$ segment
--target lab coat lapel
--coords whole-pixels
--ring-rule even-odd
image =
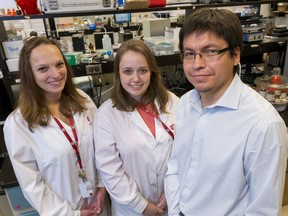
[[[146,124],[139,113],[138,112],[137,110],[132,111],[134,112],[130,112],[130,114],[131,122],[141,130],[145,132],[148,135],[153,137],[154,138],[151,132]]]
[[[156,120],[156,128],[155,126],[156,132],[156,138],[160,140],[163,135],[163,133],[167,133],[163,127],[161,122],[157,119]],[[165,113],[160,113],[159,107],[159,103],[156,101],[155,100],[155,104],[159,114],[159,116],[162,122],[168,126],[169,127],[167,124],[168,115]]]
[[[83,129],[83,121],[81,121],[79,114],[80,113],[75,113],[73,116],[74,121],[75,125],[74,125],[77,132],[78,140],[79,140],[78,145],[81,145],[81,142],[80,141],[82,137],[82,133],[79,133],[79,130],[80,132],[82,127]],[[83,116],[83,113],[82,114]]]
[[[166,134],[163,133],[167,133],[161,122],[158,120],[156,120],[156,137],[159,139],[161,139],[162,136]],[[165,112],[164,114],[160,114],[160,118],[163,123],[169,127],[167,123],[167,120],[168,116]]]

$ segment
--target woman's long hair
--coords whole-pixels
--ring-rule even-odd
[[[27,122],[30,130],[38,125],[45,126],[49,124],[51,118],[51,114],[48,108],[44,99],[44,92],[35,82],[30,62],[31,53],[33,49],[41,45],[51,45],[57,47],[61,53],[67,70],[67,79],[63,90],[61,95],[60,104],[60,112],[67,116],[77,112],[82,112],[87,109],[85,105],[87,101],[84,97],[79,94],[72,80],[72,72],[65,57],[55,42],[44,37],[34,37],[25,42],[20,54],[19,64],[20,84],[20,91],[18,103],[18,106],[24,118]]]
[[[145,105],[152,103],[156,98],[160,106],[159,108],[160,112],[166,112],[165,108],[169,98],[169,95],[167,89],[164,84],[162,78],[161,73],[157,65],[154,55],[144,42],[137,40],[132,39],[123,43],[120,47],[115,57],[114,62],[115,83],[111,94],[111,98],[113,102],[114,108],[115,106],[118,110],[125,111],[130,111],[134,110],[136,106],[135,102],[131,96],[126,91],[121,84],[120,77],[119,65],[123,56],[126,52],[130,50],[142,54],[146,58],[150,72],[151,70],[150,84],[148,88],[144,94],[141,99],[141,103]]]

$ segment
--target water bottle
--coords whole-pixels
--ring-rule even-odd
[[[104,36],[103,34],[102,42],[103,48],[106,52],[108,54],[109,52],[111,56],[113,51],[113,50],[111,42],[111,37],[110,39],[109,35],[105,34]]]

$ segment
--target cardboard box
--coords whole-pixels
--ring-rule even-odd
[[[14,58],[12,59],[7,59],[6,62],[9,72],[12,72],[19,71],[19,58]]]
[[[72,53],[64,53],[64,57],[65,56],[67,60],[69,65],[75,65],[80,64],[82,56],[83,53],[81,52],[74,52]]]
[[[5,55],[7,59],[14,58],[19,58],[20,53],[23,46],[23,41],[21,40],[17,40],[19,41],[5,41],[2,43]]]

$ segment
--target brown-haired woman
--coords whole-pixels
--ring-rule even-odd
[[[25,42],[20,54],[19,71],[21,80],[18,107],[5,121],[4,131],[5,141],[17,179],[26,198],[29,202],[41,216],[48,215],[79,215],[83,216],[98,215],[103,208],[103,202],[105,195],[105,189],[98,184],[94,161],[94,153],[92,127],[92,120],[96,111],[96,107],[92,100],[82,91],[75,88],[72,79],[72,74],[65,58],[61,51],[55,43],[43,37],[34,37]]]
[[[147,215],[145,216],[167,215],[166,206],[166,201],[164,191],[164,176],[166,172],[166,162],[170,156],[174,133],[174,129],[175,115],[179,98],[166,89],[163,83],[160,72],[153,55],[149,48],[142,41],[136,40],[130,40],[123,43],[119,49],[114,61],[115,83],[112,93],[111,99],[102,104],[95,115],[94,122],[94,137],[96,157],[96,165],[105,186],[110,195],[112,203],[112,216],[128,216]]]

